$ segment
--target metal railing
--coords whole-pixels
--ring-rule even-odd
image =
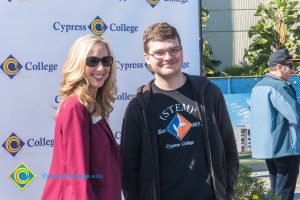
[[[223,94],[236,94],[247,93],[251,93],[252,88],[254,87],[256,83],[262,79],[262,76],[252,77],[247,76],[245,77],[222,77],[214,78],[210,77],[210,80],[218,86],[221,90]],[[291,78],[291,82],[296,91],[297,97],[299,100],[300,96],[300,75],[293,75]]]

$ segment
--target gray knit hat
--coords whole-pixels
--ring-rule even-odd
[[[270,67],[274,67],[277,64],[282,64],[286,62],[287,61],[292,59],[292,57],[289,53],[288,49],[284,48],[284,49],[277,50],[270,55],[269,60],[268,59],[269,65]]]

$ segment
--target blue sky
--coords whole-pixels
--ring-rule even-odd
[[[245,93],[247,94],[225,94],[224,96],[229,113],[233,126],[240,126],[244,125],[249,127],[250,125],[250,112],[249,108],[250,98],[250,93]]]

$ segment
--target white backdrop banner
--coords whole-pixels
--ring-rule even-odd
[[[130,99],[134,96],[137,87],[149,81],[153,76],[146,66],[143,55],[143,44],[142,39],[143,31],[150,25],[157,22],[167,22],[176,27],[181,37],[184,55],[183,71],[192,74],[200,74],[199,27],[199,2],[195,0],[68,0],[61,1],[53,0],[37,1],[31,0],[1,0],[0,5],[0,25],[1,29],[0,46],[0,89],[1,93],[0,106],[0,199],[13,199],[31,200],[40,199],[46,180],[51,161],[53,145],[55,108],[59,104],[58,88],[61,78],[61,70],[69,47],[78,37],[90,33],[101,35],[110,42],[117,65],[118,96],[109,122],[118,143],[120,142],[122,119],[124,111]]]

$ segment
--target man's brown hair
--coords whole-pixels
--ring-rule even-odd
[[[169,39],[178,39],[181,48],[181,40],[176,28],[165,22],[160,22],[162,23],[157,23],[153,24],[147,28],[144,32],[143,38],[144,50],[145,53],[148,53],[148,43],[151,41],[163,41]]]

